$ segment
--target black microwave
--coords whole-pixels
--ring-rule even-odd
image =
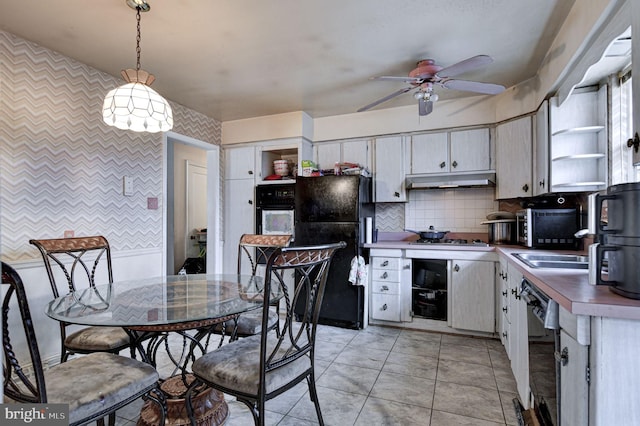
[[[563,249],[575,250],[578,246],[578,239],[574,236],[579,229],[579,212],[577,208],[564,208],[560,209],[544,208],[529,208],[520,210],[516,213],[517,227],[517,236],[519,244],[532,248]]]

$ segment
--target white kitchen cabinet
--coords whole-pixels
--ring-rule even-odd
[[[534,119],[535,124],[534,128],[533,149],[533,179],[532,196],[542,195],[550,192],[549,165],[549,110],[548,101],[544,100],[536,112]]]
[[[459,260],[452,260],[451,291],[449,295],[451,299],[451,310],[450,315],[452,328],[492,333],[495,331],[495,267],[494,262]]]
[[[509,311],[509,294],[508,271],[508,265],[506,260],[501,256],[496,266],[498,272],[496,277],[497,303],[496,315],[498,319],[496,327],[501,341],[509,358],[511,358],[509,351],[509,336],[508,332],[510,322]]]
[[[560,426],[588,425],[588,402],[589,398],[588,371],[588,346],[582,345],[563,328],[560,332],[560,393],[562,406],[560,413]]]
[[[440,132],[412,135],[411,140],[411,174],[461,172],[485,170],[491,169],[491,150],[489,129],[485,128],[445,132]]]
[[[407,202],[407,197],[405,183],[405,176],[407,156],[406,149],[406,142],[404,136],[391,136],[387,137],[376,138],[374,147],[375,151],[374,167],[374,174],[375,202]]]
[[[530,399],[529,366],[528,335],[528,308],[526,303],[519,295],[522,278],[522,274],[511,264],[509,264],[507,270],[509,308],[509,349],[512,371],[517,384],[518,394],[521,402],[525,409],[529,409]]]
[[[404,272],[410,268],[410,260],[403,258],[401,250],[385,250],[383,251],[373,251],[370,260],[370,303],[369,313],[371,320],[376,320],[396,322],[403,321],[403,289],[402,287]]]
[[[233,147],[225,148],[225,175],[224,173],[225,180],[234,179],[254,179],[257,174],[256,169],[256,148],[253,146],[242,146],[238,147]]]
[[[237,269],[237,248],[241,236],[246,233],[253,233],[255,228],[255,217],[254,194],[255,186],[254,179],[230,179],[225,181],[224,186],[225,191],[224,214],[224,239],[223,262],[223,273],[235,273]]]
[[[450,132],[451,172],[479,171],[491,169],[491,156],[490,135],[488,127],[479,129],[474,129],[454,131]]]
[[[320,169],[330,169],[334,167],[335,163],[344,163],[342,162],[356,163],[365,168],[370,170],[371,162],[371,151],[370,146],[371,144],[369,140],[364,139],[362,140],[352,140],[329,142],[323,142],[314,144],[315,161]]]
[[[440,173],[449,171],[449,134],[445,132],[419,134],[411,136],[411,174]]]
[[[261,142],[256,148],[256,183],[278,183],[278,180],[273,180],[264,181],[266,177],[274,174],[274,169],[273,162],[276,160],[287,160],[290,164],[290,170],[297,166],[298,173],[301,173],[301,160],[311,160],[313,155],[313,147],[309,140],[302,138],[291,138]]]
[[[550,99],[550,118],[551,137],[550,141],[551,163],[551,192],[558,192],[598,191],[606,188],[607,184],[608,151],[607,130],[607,88],[605,84],[602,88],[592,87],[575,89],[572,93],[561,105],[556,97]]]
[[[499,124],[496,129],[496,169],[497,179],[496,198],[502,199],[532,196],[532,120],[530,116],[526,116]]]

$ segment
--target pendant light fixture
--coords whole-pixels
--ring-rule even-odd
[[[130,130],[138,132],[149,132],[168,131],[172,129],[173,125],[172,109],[168,102],[160,95],[150,87],[155,79],[153,75],[141,69],[140,64],[140,42],[141,38],[140,25],[141,12],[146,12],[150,10],[150,5],[144,0],[125,0],[128,6],[136,10],[137,28],[136,48],[137,58],[136,69],[121,70],[121,75],[127,83],[110,91],[105,98],[103,106],[103,119],[106,124],[125,130]]]

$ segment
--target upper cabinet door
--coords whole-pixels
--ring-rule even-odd
[[[371,163],[371,159],[370,140],[354,140],[352,141],[346,141],[342,143],[342,162],[356,163],[363,167],[370,169]]]
[[[490,136],[488,127],[480,129],[475,129],[459,131],[452,131],[450,134],[450,172],[456,172],[487,170],[491,169],[491,157]]]
[[[632,80],[633,114],[633,125],[632,134],[628,136],[633,141],[636,137],[640,140],[640,2],[636,1],[631,1],[632,15],[632,75],[635,76]],[[638,150],[634,150],[633,159],[633,164],[640,164],[640,145]]]
[[[531,117],[528,116],[509,121],[498,125],[496,131],[496,150],[497,198],[501,199],[531,196],[532,176],[532,122]]]
[[[442,132],[440,133],[433,133],[414,135],[411,138],[411,174],[436,173],[449,172],[449,155],[448,132]]]
[[[535,114],[535,129],[533,143],[533,195],[535,196],[544,194],[550,192],[549,171],[549,110],[548,101],[545,99]]]
[[[243,147],[225,148],[225,179],[254,179],[256,175],[255,171],[256,165],[255,167],[256,160],[255,147],[252,146],[248,147]]]
[[[394,136],[392,137],[384,137],[375,139],[375,168],[374,175],[375,197],[375,202],[404,202],[408,199],[406,198],[405,179],[405,139],[401,136]]]
[[[333,142],[331,143],[321,143],[315,144],[314,148],[315,152],[315,160],[317,164],[320,169],[328,169],[333,168],[336,162],[341,162],[341,142]]]

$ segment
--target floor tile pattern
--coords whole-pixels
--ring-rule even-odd
[[[469,425],[480,426],[517,424],[511,402],[516,396],[516,386],[505,351],[498,340],[371,326],[363,330],[351,330],[319,325],[316,358],[316,382],[324,420],[326,425],[400,425],[445,426]],[[267,403],[266,425],[317,425],[315,408],[309,399],[307,385],[303,383]],[[253,423],[248,407],[227,396],[230,412],[226,426],[245,426]],[[117,425],[134,426],[142,403],[135,403],[118,412]],[[160,371],[171,371],[167,364]],[[182,343],[175,340],[172,345]]]

